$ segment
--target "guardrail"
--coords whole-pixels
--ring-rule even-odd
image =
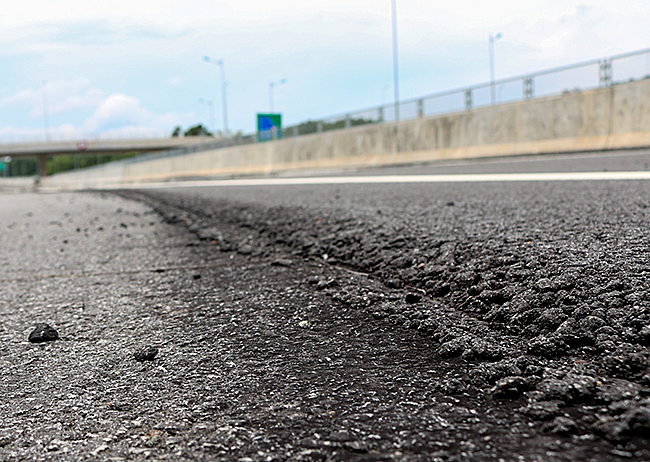
[[[397,121],[396,114],[399,114],[399,121],[467,110],[474,108],[572,92],[607,87],[617,83],[648,78],[650,77],[650,48],[606,58],[592,60],[503,79],[477,85],[440,92],[417,98],[401,101],[397,105],[393,103],[335,115],[322,119],[306,122],[285,128],[282,136],[287,137],[336,129],[349,128],[356,125]]]
[[[397,113],[400,121],[468,110],[498,104],[508,103],[540,97],[556,95],[612,86],[619,83],[650,78],[650,48],[641,50],[612,56],[608,58],[591,60],[480,84],[436,93],[421,97],[402,101],[339,114],[320,119],[310,120],[284,128],[281,136],[286,138],[333,130],[346,129],[354,126],[397,121]],[[161,152],[146,154],[115,162],[121,164],[175,156],[257,142],[257,134],[251,134],[235,138],[210,140],[197,145]]]
[[[436,93],[421,97],[398,102],[399,120],[405,120],[457,112],[491,105],[508,103],[540,97],[550,96],[612,86],[619,83],[650,78],[650,48],[612,56],[608,58],[596,59],[475,85]],[[396,105],[392,103],[304,122],[283,128],[282,138],[286,138],[334,130],[347,129],[358,125],[396,122]],[[122,161],[128,163],[217,149],[235,145],[257,143],[257,135],[252,134],[227,140],[217,140],[190,147],[140,156]]]

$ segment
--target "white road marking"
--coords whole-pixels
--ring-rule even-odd
[[[547,173],[510,173],[488,174],[396,175],[372,176],[295,177],[291,178],[260,178],[238,179],[208,180],[180,181],[145,183],[129,185],[114,185],[110,189],[143,189],[209,187],[256,186],[312,185],[339,184],[375,184],[398,183],[460,183],[483,182],[520,182],[543,181],[601,181],[624,180],[650,180],[650,171],[622,171],[620,172],[569,172]]]

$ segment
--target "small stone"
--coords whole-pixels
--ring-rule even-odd
[[[148,435],[144,443],[146,447],[151,448],[161,446],[165,441],[165,432],[160,431],[156,430],[152,430]]]
[[[398,279],[388,279],[387,283],[386,281],[386,285],[388,288],[395,289],[400,289],[402,286],[402,282]]]
[[[303,320],[298,323],[299,327],[303,328],[307,328],[309,326],[309,322],[307,320]]]
[[[42,323],[37,325],[35,329],[29,334],[28,340],[33,343],[38,343],[56,340],[60,338],[57,331],[49,325],[45,323]]]
[[[542,401],[544,402],[531,403],[525,407],[519,409],[519,411],[537,420],[549,420],[552,418],[557,416],[560,412],[559,402],[555,401]]]
[[[560,416],[554,419],[553,421],[543,425],[542,427],[542,431],[559,435],[569,435],[574,434],[578,432],[578,427],[575,421],[569,418]]]
[[[543,279],[539,279],[535,284],[535,287],[538,291],[543,292],[547,292],[552,291],[553,287],[551,280],[547,278],[541,278]]]
[[[151,345],[145,345],[137,349],[134,353],[134,357],[138,362],[151,361],[155,358],[158,353],[158,348]]]
[[[341,430],[332,433],[329,438],[329,440],[339,442],[343,442],[350,441],[352,438],[350,434],[347,430]]]
[[[417,293],[407,293],[405,297],[405,302],[411,304],[415,304],[420,302],[422,298],[422,295]]]
[[[494,397],[512,399],[519,397],[523,392],[528,390],[529,386],[525,379],[523,377],[515,376],[500,379],[490,391]]]
[[[363,454],[364,453],[368,453],[370,449],[370,445],[364,441],[351,441],[343,443],[343,447],[349,451],[355,453]]]
[[[271,265],[274,266],[284,267],[288,267],[292,265],[292,261],[288,259],[279,258],[271,262]]]
[[[242,244],[238,247],[237,252],[243,255],[251,255],[253,252],[253,247],[250,245],[246,244]]]

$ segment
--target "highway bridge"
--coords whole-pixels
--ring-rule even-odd
[[[207,142],[214,142],[214,138],[196,137],[167,137],[163,138],[121,139],[89,139],[11,143],[0,143],[0,156],[25,157],[37,157],[41,175],[46,175],[46,161],[50,156],[61,155],[69,155],[93,153],[100,154],[107,154],[133,152],[139,153],[172,150],[185,147],[201,145]]]

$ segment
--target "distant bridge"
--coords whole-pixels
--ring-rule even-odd
[[[19,143],[0,143],[0,156],[25,157],[37,157],[40,175],[46,175],[46,164],[48,157],[57,155],[106,154],[133,152],[138,153],[171,150],[189,146],[194,146],[214,141],[214,138],[196,137],[168,137],[164,138],[134,139],[96,139],[72,141],[27,142]]]

